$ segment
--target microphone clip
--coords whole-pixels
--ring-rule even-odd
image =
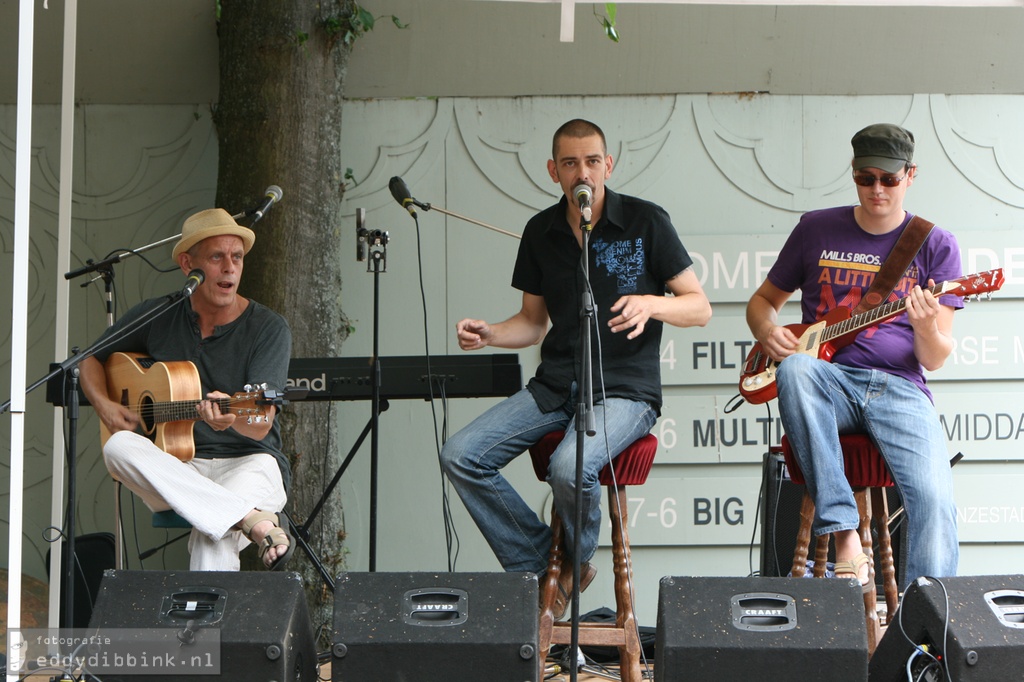
[[[389,233],[383,230],[369,229],[367,225],[366,212],[364,208],[356,208],[357,261],[366,261],[368,253],[370,257],[366,271],[371,272],[376,267],[378,271],[386,271],[386,253],[389,240]]]
[[[386,272],[387,250],[387,245],[389,242],[389,232],[377,229],[373,230],[364,229],[365,234],[364,236],[369,255],[367,266],[367,272],[377,271],[378,272]]]

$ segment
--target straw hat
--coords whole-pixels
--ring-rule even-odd
[[[214,208],[201,211],[186,219],[182,229],[181,238],[173,250],[172,255],[174,259],[197,243],[207,238],[228,235],[238,236],[242,239],[244,246],[244,252],[248,253],[255,241],[255,234],[251,229],[238,225],[224,209]]]

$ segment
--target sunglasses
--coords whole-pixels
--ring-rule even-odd
[[[877,177],[869,173],[853,173],[853,179],[856,185],[867,187],[873,187],[876,183],[880,183],[884,187],[891,188],[896,187],[907,177],[907,173],[898,177],[890,174]]]

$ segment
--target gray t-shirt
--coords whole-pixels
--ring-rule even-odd
[[[191,361],[197,369],[202,387],[201,399],[210,391],[221,391],[230,395],[243,391],[246,384],[267,384],[268,389],[284,391],[291,352],[291,333],[287,321],[279,314],[252,300],[240,317],[227,325],[216,327],[213,335],[203,338],[189,299],[185,299],[164,313],[96,354],[96,358],[104,363],[114,351],[144,353],[158,361]],[[279,424],[276,419],[270,431],[262,441],[247,438],[233,429],[215,431],[203,422],[197,422],[192,428],[197,458],[227,458],[265,452],[273,455],[278,461],[286,489],[290,483],[290,467],[282,450]],[[133,307],[105,332],[102,338],[109,338],[166,301],[166,297],[145,301]]]

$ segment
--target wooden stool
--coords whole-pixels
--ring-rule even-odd
[[[868,436],[862,434],[840,435],[840,443],[844,461],[845,475],[853,490],[860,518],[858,530],[864,554],[868,555],[869,583],[873,588],[875,581],[871,526],[873,520],[877,531],[883,578],[883,583],[888,619],[895,613],[898,602],[898,591],[890,537],[888,500],[884,488],[894,485],[883,458]],[[800,521],[792,567],[792,577],[804,577],[811,536],[815,507],[809,494],[805,489],[800,512]],[[869,654],[873,653],[880,637],[880,624],[877,614],[877,589],[869,589],[864,595],[864,602]],[[830,533],[816,537],[813,577],[824,577],[827,563]],[[783,435],[781,448],[792,482],[803,485],[805,481],[787,437]]]
[[[641,648],[634,615],[630,551],[627,529],[628,514],[626,486],[641,485],[647,480],[657,449],[657,438],[650,433],[633,443],[600,471],[599,482],[608,490],[609,512],[612,522],[612,543],[616,620],[615,625],[600,623],[579,623],[579,645],[615,646],[619,649],[621,682],[641,682],[640,654]],[[558,582],[566,556],[562,521],[556,510],[552,509],[552,542],[547,569],[541,584],[541,604],[539,632],[541,679],[548,650],[551,644],[571,644],[571,622],[555,622],[553,607],[559,589]],[[548,434],[529,449],[538,480],[545,481],[551,455],[564,436],[563,430]]]

